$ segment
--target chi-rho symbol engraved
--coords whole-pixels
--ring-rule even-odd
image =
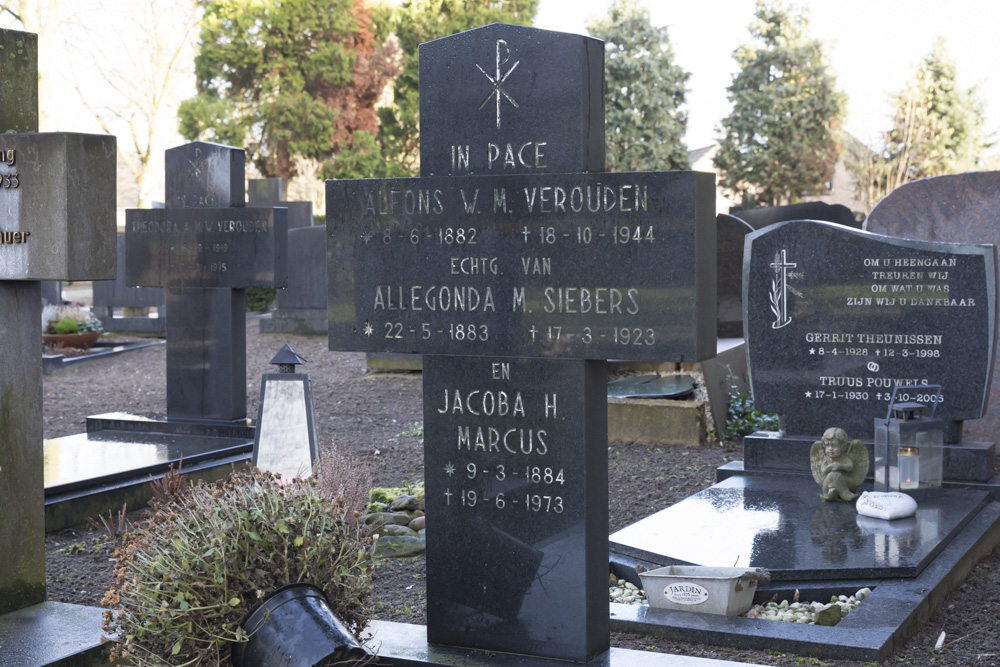
[[[476,66],[493,86],[490,92],[484,99],[478,108],[482,109],[495,95],[496,101],[496,128],[501,128],[501,96],[507,99],[515,108],[519,108],[517,101],[502,87],[511,74],[518,66],[520,61],[516,61],[506,72],[501,75],[501,67],[507,64],[511,57],[510,48],[505,40],[496,40],[496,55],[495,76],[492,76],[477,63]]]

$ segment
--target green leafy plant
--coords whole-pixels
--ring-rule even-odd
[[[368,496],[368,511],[379,511],[385,508],[394,500],[403,495],[409,495],[419,498],[424,497],[425,491],[423,481],[415,483],[406,482],[403,487],[375,487],[370,490]]]
[[[269,288],[248,288],[246,291],[246,307],[248,311],[266,313],[269,309],[276,297],[276,290]]]
[[[126,535],[123,546],[116,550],[115,581],[104,597],[104,630],[116,639],[111,658],[129,665],[229,665],[230,644],[248,639],[239,625],[254,603],[286,583],[306,582],[322,588],[335,614],[357,635],[368,621],[371,565],[370,539],[354,519],[357,507],[350,507],[343,497],[325,498],[315,478],[289,481],[257,469],[242,469],[213,484],[198,483],[177,502],[161,503],[154,500],[151,518]]]
[[[778,417],[774,414],[763,412],[755,408],[752,397],[741,391],[735,377],[731,373],[728,377],[730,384],[730,388],[727,399],[727,417],[725,439],[728,442],[738,441],[742,437],[759,430],[766,430],[775,431],[779,429]]]
[[[70,306],[50,304],[43,307],[42,312],[41,324],[43,333],[50,334],[84,333],[103,330],[103,326],[100,320],[85,308],[77,306]]]

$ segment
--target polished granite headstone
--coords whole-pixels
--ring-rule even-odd
[[[983,415],[990,386],[996,335],[996,271],[994,247],[936,243],[887,237],[820,222],[795,221],[776,224],[748,236],[744,266],[744,299],[748,368],[756,408],[779,413],[785,435],[817,436],[832,425],[844,428],[851,438],[873,439],[873,418],[885,416],[894,385],[942,385],[942,400],[937,404],[936,418],[947,421],[975,419]],[[935,392],[915,390],[897,398],[931,404]]]
[[[819,201],[813,201],[782,206],[749,208],[730,207],[729,215],[736,217],[744,221],[754,229],[758,230],[775,223],[796,220],[812,220],[829,222],[856,229],[861,229],[861,224],[846,206],[839,204],[830,204]]]
[[[714,189],[710,174],[595,174],[604,170],[603,45],[599,40],[515,26],[493,25],[421,45],[421,179],[328,183],[330,349],[425,353],[425,465],[427,472],[429,515],[446,517],[428,529],[428,643],[583,662],[607,658],[607,462],[604,358],[701,358],[715,351]],[[476,386],[500,386],[514,402],[519,390],[530,416],[473,405],[434,413],[443,406],[443,389],[477,392]],[[548,395],[551,415],[577,415],[558,425],[559,452],[539,453],[541,430],[535,423]],[[457,497],[445,479],[467,477]],[[659,272],[677,279],[677,285],[647,277]],[[470,439],[464,453],[457,447],[467,428]],[[431,392],[437,386],[442,406],[434,407]],[[536,456],[547,461],[533,465],[523,459]],[[465,468],[447,460],[450,451]]]
[[[105,331],[131,331],[164,335],[166,324],[166,299],[164,287],[129,287],[125,275],[125,235],[117,235],[117,272],[114,280],[94,281],[92,285],[93,297],[93,312],[101,321]],[[157,310],[155,318],[148,315],[133,315],[129,309],[140,309],[147,310],[153,308]],[[116,316],[115,309],[123,309],[122,316]]]
[[[693,172],[562,174],[341,181],[327,181],[331,349],[379,352],[490,354],[573,358],[698,361],[715,355],[714,187],[711,175]]]
[[[422,176],[521,173],[534,173],[540,176],[562,172],[603,171],[605,150],[604,105],[604,43],[585,36],[503,24],[493,24],[422,44],[419,48],[420,74],[420,158]]]
[[[981,171],[930,178],[910,182],[894,190],[876,205],[864,223],[864,229],[871,232],[940,242],[1000,244],[1000,226],[996,223],[1000,215],[1000,171]],[[994,441],[1000,428],[1000,387],[996,383],[991,389],[987,413],[983,418],[965,423],[963,432],[966,439]],[[994,359],[994,375],[998,370],[998,361]]]
[[[307,334],[327,334],[327,274],[325,244],[326,226],[313,226],[312,202],[285,200],[284,180],[280,178],[251,179],[248,183],[248,200],[251,206],[280,206],[288,208],[288,278],[286,287],[278,291],[275,302],[276,306],[270,317],[261,319],[259,325],[260,332],[285,332]]]
[[[594,409],[604,405],[606,366],[604,362],[508,358],[432,357],[423,372],[426,505],[432,521],[427,537],[428,601],[428,639],[432,643],[585,661],[606,647],[608,624],[606,600],[607,519],[606,410]]]
[[[248,179],[247,202],[250,207],[282,207],[288,209],[287,227],[290,232],[292,229],[313,226],[313,206],[311,201],[286,201],[285,196],[285,188],[284,179],[276,177],[259,179]]]
[[[918,502],[917,516],[889,522],[859,515],[853,503],[821,501],[819,486],[809,477],[784,477],[734,476],[610,535],[612,553],[660,565],[683,563],[710,566],[762,567],[770,571],[773,579],[798,581],[835,579],[866,580],[917,576],[989,500],[988,492],[945,488],[920,490],[910,493]],[[867,483],[859,490],[871,490]]]
[[[246,418],[245,287],[282,287],[286,281],[287,211],[282,208],[245,208],[244,203],[244,150],[216,144],[195,142],[166,151],[166,209],[126,210],[126,277],[132,285],[167,287],[167,417],[185,419],[235,421]]]
[[[717,282],[717,333],[720,338],[742,338],[744,334],[743,327],[742,282],[743,273],[742,269],[745,236],[755,230],[748,223],[731,215],[720,213],[716,217],[716,229],[717,243],[716,248]]]
[[[288,229],[288,279],[286,288],[278,291],[276,300],[277,306],[269,318],[261,318],[259,326],[261,332],[285,332],[305,334],[324,334],[328,333],[327,312],[327,303],[326,224]]]

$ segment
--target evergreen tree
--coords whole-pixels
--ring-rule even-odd
[[[380,128],[378,138],[382,154],[389,163],[388,168],[391,175],[416,175],[419,171],[419,150],[418,47],[422,43],[495,22],[524,25],[530,25],[534,19],[539,0],[404,0],[392,19],[392,29],[397,37],[405,58],[404,69],[393,83],[393,105],[378,109]]]
[[[200,40],[200,52],[195,61],[198,95],[184,102],[179,111],[181,133],[188,139],[204,139],[247,148],[248,158],[264,176],[294,177],[301,159],[322,163],[321,178],[342,178],[385,175],[385,168],[373,135],[377,132],[377,119],[374,108],[389,80],[400,71],[400,55],[394,42],[378,39],[373,29],[372,11],[367,0],[257,0],[253,2],[205,0]]]
[[[590,34],[605,41],[605,64],[606,80],[605,113],[607,143],[606,154],[608,171],[688,170],[688,152],[683,140],[688,114],[680,109],[685,103],[685,84],[691,75],[674,63],[674,56],[665,27],[652,27],[648,10],[639,6],[635,0],[614,0],[606,18],[592,18],[586,26]]]
[[[727,90],[734,109],[722,122],[720,148],[714,163],[722,173],[721,184],[735,193],[763,205],[794,203],[805,195],[820,191],[831,179],[840,150],[838,136],[846,105],[846,98],[839,90],[826,62],[821,42],[808,36],[808,21],[801,12],[794,15],[780,0],[759,1],[750,28],[752,40],[733,53],[741,69]]]
[[[893,112],[891,129],[884,133],[879,147],[860,156],[851,166],[858,178],[857,195],[867,211],[894,189],[912,180],[972,170],[978,167],[984,151],[991,146],[983,128],[985,121],[985,102],[981,99],[977,85],[964,90],[957,84],[957,70],[954,62],[948,55],[944,40],[938,36],[929,53],[912,69],[902,90],[892,96]]]

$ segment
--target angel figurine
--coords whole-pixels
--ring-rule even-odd
[[[813,476],[822,489],[821,500],[832,501],[839,499],[846,501],[854,501],[859,497],[855,492],[867,474],[869,465],[869,454],[861,440],[855,440],[849,443],[847,432],[843,428],[832,427],[825,431],[821,440],[813,443],[810,452],[810,465]]]

